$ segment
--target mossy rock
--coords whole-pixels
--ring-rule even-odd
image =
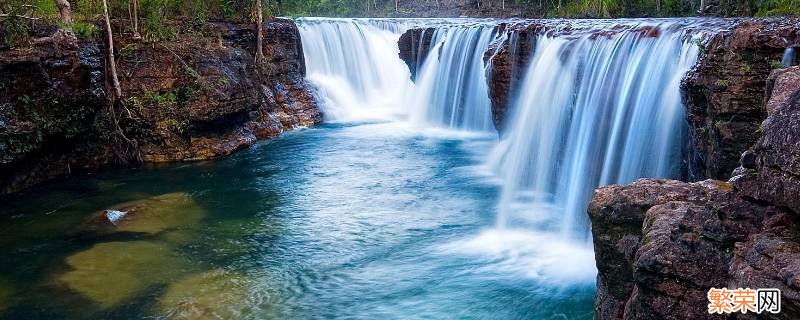
[[[154,234],[186,228],[201,222],[205,214],[204,209],[197,204],[188,193],[179,192],[166,194],[144,199],[120,204],[111,207],[110,209],[126,212],[126,215],[112,224],[105,215],[105,211],[97,214],[89,221],[87,229],[104,232],[132,232]]]
[[[185,269],[186,265],[184,260],[167,246],[155,242],[145,241],[133,241],[129,242],[112,242],[100,243],[87,250],[76,253],[66,258],[66,262],[72,269],[58,277],[58,281],[72,290],[93,301],[102,309],[114,307],[153,286],[159,284],[165,284],[178,277]]]
[[[250,305],[249,298],[250,281],[241,274],[220,269],[217,269],[188,277],[169,286],[158,302],[158,310],[159,314],[169,319],[238,319],[246,317]]]

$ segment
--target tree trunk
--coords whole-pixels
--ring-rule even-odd
[[[64,24],[66,29],[71,30],[72,25],[71,6],[68,0],[55,0],[57,7],[59,11],[59,14]]]
[[[399,0],[395,0],[395,11],[396,13],[399,12]]]
[[[138,25],[138,12],[139,0],[133,0],[133,22],[134,24],[133,39],[141,39],[141,36],[139,32]]]
[[[115,98],[120,98],[122,95],[120,86],[116,70],[114,52],[113,39],[112,32],[108,10],[107,0],[103,0],[104,14],[107,35],[108,43],[108,50],[109,66],[113,84],[115,92]]]
[[[256,49],[256,53],[255,57],[256,63],[260,63],[264,58],[263,53],[263,19],[262,0],[256,0],[257,12],[257,34]]]

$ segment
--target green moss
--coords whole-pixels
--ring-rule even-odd
[[[161,106],[170,105],[176,104],[178,100],[177,96],[174,92],[170,91],[164,92],[150,91],[146,91],[144,94],[145,98]]]
[[[748,63],[744,63],[742,66],[742,72],[746,73],[750,73],[752,70],[752,65],[751,65]]]

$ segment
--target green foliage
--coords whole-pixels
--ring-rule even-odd
[[[757,4],[758,11],[757,9],[756,15],[761,16],[786,15],[800,15],[800,0],[759,0]]]
[[[35,6],[35,11],[37,16],[48,17],[58,14],[58,10],[54,0],[36,0],[34,1],[24,1],[22,2],[31,3]]]
[[[172,40],[188,28],[201,32],[208,20],[223,20],[237,22],[251,22],[256,21],[255,0],[139,0],[138,16],[140,32],[148,42]],[[508,11],[520,9],[530,16],[599,18],[695,16],[699,8],[701,0],[507,0]],[[441,4],[443,11],[457,5],[480,10],[489,4],[494,12],[500,12],[498,0],[399,0],[399,12],[395,12],[395,0],[262,0],[264,16],[341,16],[352,17],[367,16],[382,17],[401,15],[420,5],[427,5],[431,11],[433,3]],[[715,0],[712,14],[727,16],[734,15],[800,15],[800,0]],[[59,22],[58,11],[54,0],[0,0],[0,14],[31,16],[51,23]],[[74,23],[73,28],[78,36],[86,38],[95,37],[99,32],[94,24],[103,14],[103,0],[71,0]],[[30,30],[32,22],[28,19],[8,17],[0,19],[0,26],[3,30],[5,46],[22,47],[30,43]],[[118,20],[114,27],[114,33],[130,33],[133,28],[131,18],[133,0],[108,0],[109,12],[112,18]]]
[[[174,38],[176,32],[165,23],[167,19],[171,9],[169,0],[140,0],[139,5],[139,13],[141,17],[141,21],[144,39],[155,41],[164,40],[169,40]]]
[[[145,91],[143,97],[144,99],[136,101],[136,103],[143,105],[145,101],[150,102],[162,107],[174,107],[183,105],[194,100],[199,89],[194,85],[190,85],[172,89],[164,92],[152,91]]]
[[[162,93],[158,92],[150,91],[145,92],[145,97],[149,100],[159,105],[163,106],[170,105],[174,105],[177,103],[178,99],[177,95],[174,92],[170,91]]]
[[[73,32],[79,37],[87,39],[92,38],[98,33],[98,28],[95,24],[79,21],[73,23]]]
[[[165,119],[164,123],[167,129],[179,135],[185,133],[187,128],[188,128],[188,121],[184,120],[178,121],[180,120],[173,119],[171,118],[166,120]]]
[[[6,45],[13,48],[27,45],[29,41],[29,37],[28,22],[23,19],[17,18],[9,18],[0,21],[0,25],[3,29],[4,35],[3,39]]]

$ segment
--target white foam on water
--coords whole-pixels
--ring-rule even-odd
[[[470,256],[486,262],[475,271],[490,274],[513,274],[521,277],[530,278],[554,286],[565,286],[595,282],[597,272],[592,248],[584,242],[565,241],[558,233],[537,231],[526,229],[494,229],[484,230],[476,236],[463,239],[437,248],[440,254],[454,254]]]

